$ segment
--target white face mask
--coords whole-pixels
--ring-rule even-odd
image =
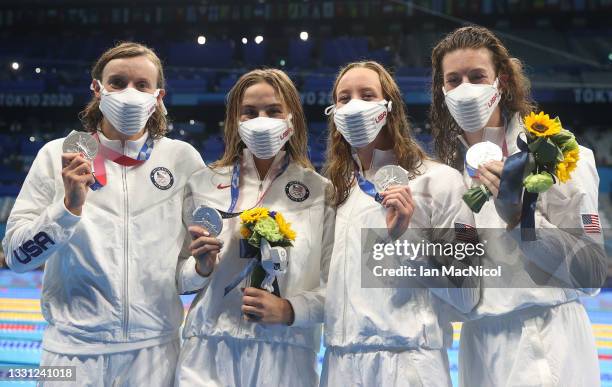
[[[259,159],[269,159],[275,157],[276,155],[293,134],[293,126],[291,123],[291,114],[286,119],[282,119],[265,117],[258,117],[246,121],[240,122],[238,130],[240,137],[250,151]]]
[[[372,142],[386,123],[388,112],[391,112],[392,103],[385,100],[377,101],[366,101],[359,99],[351,99],[347,104],[337,109],[332,105],[325,110],[325,115],[334,114],[333,118],[337,129],[352,147],[357,148],[361,148],[366,146]]]
[[[453,117],[458,125],[466,132],[475,132],[484,128],[499,102],[501,98],[501,94],[498,88],[498,78],[492,85],[484,84],[475,84],[464,82],[456,88],[448,92],[442,89],[445,96],[445,101],[450,113]]]
[[[106,90],[98,80],[94,80],[99,84],[100,88],[101,98],[99,108],[102,113],[115,129],[125,135],[130,136],[137,134],[144,128],[148,120],[156,109],[157,102],[157,98],[161,89],[157,89],[154,94],[139,91],[130,87],[124,89],[120,91],[110,92]]]

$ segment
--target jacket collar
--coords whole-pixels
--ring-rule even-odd
[[[519,150],[516,143],[518,137],[520,133],[524,131],[524,127],[519,113],[515,113],[507,122],[506,137],[506,141],[509,155],[511,155],[518,152]]]
[[[125,141],[125,146],[121,140],[111,140],[106,137],[101,131],[97,131],[101,144],[118,152],[123,154],[128,157],[137,158],[142,147],[149,137],[148,131],[144,133],[144,135],[137,139],[132,141],[131,140]]]
[[[254,157],[252,153],[248,148],[244,148],[243,151],[241,163],[241,175],[248,179],[256,179],[260,181],[264,181],[267,176],[275,176],[278,171],[282,168],[283,161],[286,155],[286,151],[280,150],[275,157],[266,176],[260,176],[254,161]]]

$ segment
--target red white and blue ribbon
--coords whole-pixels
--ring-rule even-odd
[[[95,182],[89,187],[93,190],[97,190],[105,186],[107,183],[105,164],[105,160],[109,160],[123,166],[133,167],[141,165],[149,159],[153,149],[154,145],[153,139],[150,136],[144,143],[136,159],[126,156],[102,144],[97,133],[93,135],[99,143],[99,150],[94,162],[94,176]]]

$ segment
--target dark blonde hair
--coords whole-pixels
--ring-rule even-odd
[[[337,88],[342,77],[350,70],[356,68],[364,68],[372,70],[378,74],[382,89],[384,99],[392,103],[392,111],[388,114],[386,124],[382,130],[386,130],[393,143],[393,150],[400,166],[409,171],[412,176],[418,174],[417,169],[426,155],[414,139],[408,120],[402,96],[398,86],[387,70],[377,62],[371,61],[361,61],[348,64],[339,71],[332,90],[333,103],[337,103]],[[331,200],[339,207],[348,197],[353,182],[354,162],[350,145],[336,128],[332,114],[328,121],[329,132],[326,162],[324,169],[325,174],[330,180],[333,186],[333,190],[330,194]]]
[[[307,154],[307,129],[304,112],[302,107],[297,89],[289,77],[283,71],[276,69],[256,69],[242,75],[228,93],[226,105],[226,116],[224,124],[224,136],[225,150],[222,158],[210,165],[214,168],[232,165],[241,155],[245,145],[240,138],[238,130],[240,114],[240,108],[246,89],[253,85],[264,82],[270,85],[274,90],[285,110],[292,115],[292,122],[294,129],[294,133],[286,144],[286,150],[295,162],[306,168],[313,168]]]
[[[91,73],[92,79],[96,79],[102,82],[102,75],[105,67],[112,59],[129,58],[144,56],[152,62],[157,69],[157,83],[156,88],[161,89],[165,89],[165,79],[162,64],[159,58],[152,49],[142,44],[131,42],[123,42],[109,49],[102,54],[93,67]],[[79,117],[86,131],[91,132],[98,130],[103,117],[99,107],[100,100],[94,96],[81,113],[80,111]],[[164,136],[167,131],[168,121],[160,106],[158,106],[145,125],[146,129],[153,138],[159,138]]]
[[[463,132],[451,115],[446,105],[443,92],[444,78],[442,63],[446,54],[461,49],[475,49],[486,48],[491,54],[492,61],[498,78],[501,95],[499,106],[505,114],[519,113],[523,116],[536,109],[530,95],[530,83],[524,73],[521,61],[511,57],[507,49],[497,37],[489,30],[483,27],[475,26],[467,26],[455,30],[440,41],[432,51],[432,84],[431,88],[432,104],[429,113],[429,117],[437,155],[441,162],[460,170],[463,166],[458,136]]]

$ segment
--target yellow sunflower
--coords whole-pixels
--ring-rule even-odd
[[[243,225],[240,229],[240,233],[241,235],[244,239],[248,239],[251,237],[252,233],[252,231],[247,227]]]
[[[570,179],[570,173],[576,168],[576,164],[579,159],[579,149],[574,149],[563,153],[564,158],[563,161],[558,163],[556,170],[556,175],[560,182],[564,183]]]
[[[558,118],[552,119],[548,115],[541,111],[537,116],[534,112],[532,112],[524,118],[524,124],[528,131],[538,137],[546,137],[554,135],[560,132],[562,128],[560,122]]]
[[[260,219],[269,215],[269,212],[267,208],[259,207],[244,211],[240,216],[242,223],[253,223]]]
[[[286,238],[290,240],[294,241],[296,236],[296,232],[295,231],[291,229],[291,223],[286,222],[286,221],[279,211],[275,214],[275,219],[278,225],[280,231],[283,235]]]

